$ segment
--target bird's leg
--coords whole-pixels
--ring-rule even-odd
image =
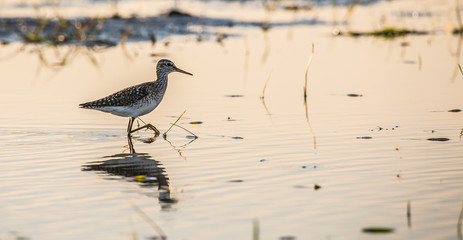
[[[160,135],[160,131],[155,127],[152,125],[148,123],[149,124],[147,124],[143,126],[130,131],[129,134],[133,133],[134,132],[138,131],[145,128],[153,130],[155,133],[155,135],[156,137]]]
[[[136,153],[133,145],[132,140],[130,135],[127,136],[128,140],[128,146],[130,150],[131,155],[132,154]]]
[[[130,136],[130,135],[132,132],[131,128],[132,129],[133,122],[135,118],[131,117],[130,116],[127,130],[127,136],[131,137]]]

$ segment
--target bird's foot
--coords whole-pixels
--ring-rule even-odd
[[[128,136],[132,135],[130,134],[132,133],[140,130],[145,128],[148,129],[153,130],[155,133],[155,137],[159,136],[160,135],[160,131],[157,128],[150,124],[147,124],[143,126],[133,130],[132,129],[129,133],[128,131]]]

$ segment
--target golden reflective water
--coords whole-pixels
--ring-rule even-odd
[[[463,126],[463,113],[447,111],[463,108],[463,77],[457,70],[460,39],[443,33],[390,40],[367,38],[334,38],[329,36],[330,26],[290,26],[263,31],[257,28],[235,28],[243,37],[226,38],[222,45],[212,41],[196,42],[194,37],[171,37],[169,46],[138,43],[97,51],[68,47],[50,48],[30,45],[14,54],[23,45],[15,43],[0,47],[1,60],[0,117],[0,189],[0,236],[12,237],[12,230],[31,239],[144,239],[159,236],[159,228],[170,239],[251,239],[254,220],[258,221],[261,239],[278,239],[284,236],[293,236],[298,239],[458,239],[458,221],[463,199],[463,144],[461,137]],[[189,133],[178,127],[172,128],[166,138],[154,138],[151,131],[134,133],[133,143],[136,153],[131,154],[125,131],[128,119],[78,108],[79,103],[105,96],[122,88],[154,79],[154,64],[160,57],[151,57],[152,53],[162,54],[181,68],[193,73],[194,77],[171,74],[166,95],[160,106],[142,119],[155,125],[162,132],[166,131],[183,111],[187,110],[179,125],[198,135],[199,139],[192,139]],[[304,106],[303,91],[305,69],[313,42],[316,49],[308,74],[308,102]],[[364,234],[361,229],[369,226],[393,227],[394,233],[378,235]],[[448,138],[448,141],[429,141],[428,138]],[[264,101],[260,97],[268,78]],[[66,64],[58,65],[69,51]]]

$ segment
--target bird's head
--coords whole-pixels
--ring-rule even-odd
[[[194,75],[190,73],[181,69],[177,68],[173,62],[169,60],[165,59],[161,59],[157,64],[157,72],[160,73],[168,74],[174,72],[178,72],[193,76],[191,75]]]

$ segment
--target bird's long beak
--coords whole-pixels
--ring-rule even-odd
[[[175,68],[176,71],[182,73],[193,76],[194,75],[190,73],[181,69],[177,68]]]

